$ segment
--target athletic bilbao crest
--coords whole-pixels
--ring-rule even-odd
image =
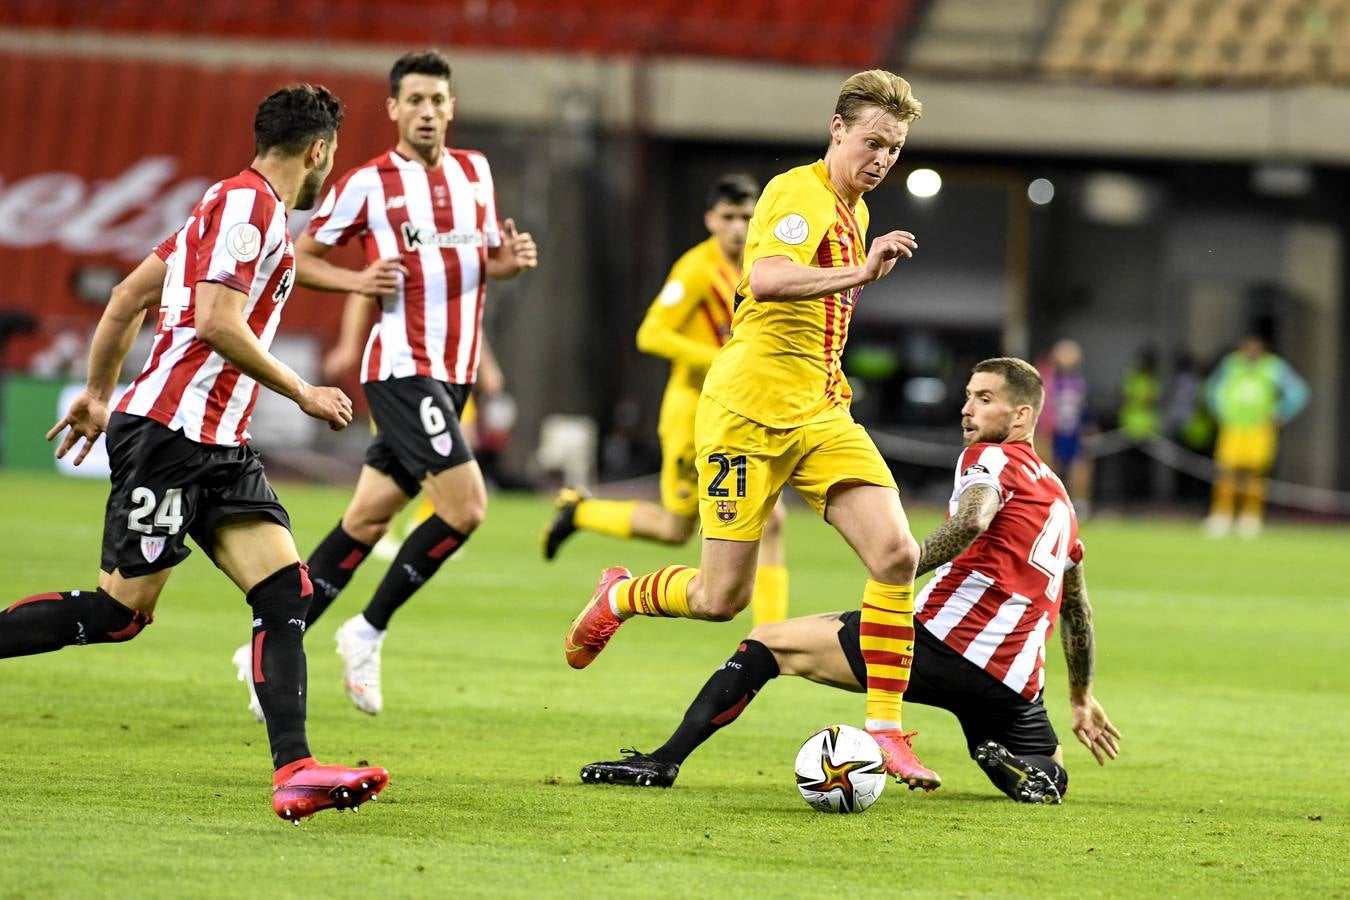
[[[452,448],[452,439],[447,430],[430,438],[431,445],[436,452],[443,456],[449,456]]]
[[[147,562],[152,563],[156,561],[161,555],[165,545],[166,537],[144,536],[140,539],[141,552]]]
[[[727,523],[732,522],[737,516],[736,501],[726,500],[720,500],[716,502],[716,513],[719,520]]]

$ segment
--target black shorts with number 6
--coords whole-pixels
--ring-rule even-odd
[[[119,571],[124,577],[137,577],[175,566],[191,554],[185,543],[188,536],[211,558],[215,530],[225,516],[255,513],[290,529],[290,518],[266,478],[260,458],[251,446],[226,447],[201,444],[149,418],[114,412],[106,432],[111,471],[111,489],[106,507],[101,564],[103,572]]]
[[[363,387],[378,432],[366,452],[365,464],[391,477],[408,497],[417,496],[423,478],[471,461],[474,457],[461,431],[459,420],[473,386],[443,382],[426,376],[414,376],[383,381],[366,382]]]

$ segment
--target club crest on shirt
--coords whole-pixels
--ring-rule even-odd
[[[773,234],[781,241],[786,244],[796,246],[806,241],[809,233],[809,226],[805,218],[801,214],[791,213],[781,218],[774,227]]]
[[[258,257],[262,248],[262,236],[260,230],[250,222],[240,222],[231,227],[225,237],[227,252],[237,261],[247,263]]]
[[[449,456],[452,448],[452,439],[447,430],[430,438],[431,445],[436,452],[443,456]]]
[[[165,546],[166,538],[161,536],[142,536],[140,540],[141,553],[148,563],[154,563],[160,556]]]
[[[472,191],[476,204],[481,207],[487,204],[489,197],[488,186],[480,182],[472,182]]]
[[[720,500],[716,502],[716,514],[719,520],[726,523],[734,521],[737,515],[736,501],[728,500]]]

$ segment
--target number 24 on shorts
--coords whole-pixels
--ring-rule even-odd
[[[736,496],[742,498],[746,496],[747,476],[747,457],[743,455],[729,457],[720,453],[713,453],[708,458],[709,464],[716,465],[720,468],[709,484],[706,494],[711,498],[721,498],[730,496],[730,489],[722,486],[724,481],[734,468],[736,475]]]

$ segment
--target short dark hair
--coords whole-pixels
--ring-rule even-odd
[[[1044,389],[1042,377],[1037,369],[1031,364],[1021,359],[1009,357],[1001,357],[983,360],[975,365],[972,372],[985,372],[1003,375],[1008,395],[1015,405],[1030,405],[1033,409],[1033,415],[1039,415],[1044,401]]]
[[[736,205],[756,199],[761,191],[759,185],[751,176],[741,173],[730,173],[721,176],[713,182],[708,191],[705,209],[712,210],[720,201]]]
[[[452,71],[450,64],[443,54],[434,51],[418,51],[406,53],[396,61],[390,71],[390,97],[398,98],[402,77],[411,74],[422,74],[444,79],[447,83],[451,82]]]
[[[254,128],[256,154],[262,156],[274,148],[289,156],[299,155],[316,139],[333,140],[344,118],[340,101],[325,87],[301,83],[288,85],[274,92],[260,103],[255,113]]]

